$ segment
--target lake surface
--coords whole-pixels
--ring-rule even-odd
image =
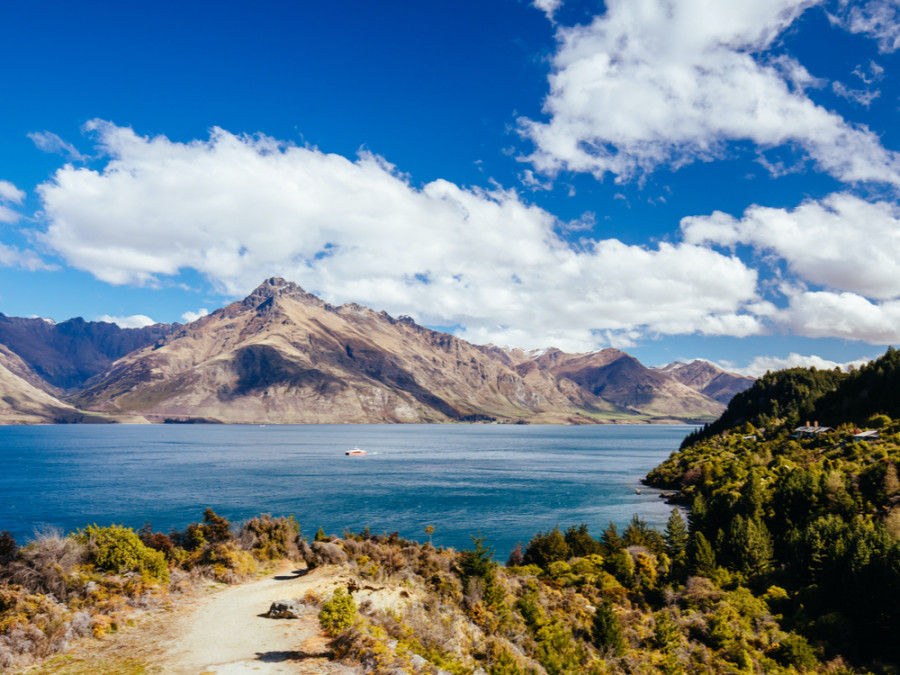
[[[636,512],[649,523],[662,528],[671,510],[653,489],[640,486],[639,479],[673,452],[693,426],[345,425],[77,425],[0,427],[0,530],[9,530],[21,544],[47,525],[69,531],[95,522],[102,525],[117,523],[137,528],[147,522],[164,532],[200,521],[207,505],[234,523],[261,513],[296,516],[304,533],[311,536],[321,525],[329,535],[369,527],[376,533],[397,531],[403,538],[426,541],[425,526],[433,525],[435,546],[470,547],[470,535],[482,532],[502,563],[518,541],[525,545],[537,531],[586,522],[597,537],[611,520],[622,528]],[[370,453],[363,457],[346,457],[345,451],[357,446]]]

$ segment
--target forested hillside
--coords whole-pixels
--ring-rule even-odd
[[[884,660],[897,664],[900,654],[894,634],[900,620],[900,489],[897,472],[900,453],[900,355],[892,348],[883,357],[850,374],[797,369],[768,374],[735,399],[721,420],[687,439],[683,447],[647,477],[650,484],[679,489],[691,506],[689,558],[694,570],[726,586],[738,580],[759,591],[773,584],[784,590],[781,625],[801,632],[827,656],[840,655],[871,664]]]

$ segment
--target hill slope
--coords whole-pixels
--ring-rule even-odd
[[[60,323],[55,323],[39,318],[8,317],[0,313],[0,342],[21,358],[34,372],[53,387],[66,390],[76,389],[91,377],[103,372],[117,359],[137,349],[153,343],[177,328],[178,324],[157,324],[142,328],[124,329],[115,324],[106,322],[89,322],[77,317]]]
[[[702,394],[718,401],[725,405],[738,393],[747,389],[753,384],[754,378],[734,374],[726,371],[706,361],[700,360],[695,360],[689,363],[676,362],[658,369],[661,372]]]

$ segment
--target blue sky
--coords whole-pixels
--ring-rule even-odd
[[[117,320],[124,325],[189,320],[245,294],[268,276],[283,275],[333,303],[357,302],[483,343],[580,351],[619,346],[650,365],[700,357],[752,373],[798,363],[830,367],[869,358],[900,341],[900,91],[897,84],[900,0],[814,2],[795,0],[611,0],[606,2],[492,0],[488,2],[174,3],[167,2],[17,3],[3,8],[3,111],[0,121],[0,311],[8,315]]]

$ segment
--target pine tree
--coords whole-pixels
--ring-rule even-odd
[[[621,624],[613,609],[612,605],[608,602],[603,602],[596,610],[592,622],[591,636],[593,644],[599,649],[606,650],[613,656],[623,656],[626,647]]]
[[[688,553],[691,567],[696,573],[702,576],[708,576],[712,575],[716,567],[716,559],[712,547],[709,542],[700,531],[692,533],[690,538],[689,549]]]
[[[680,577],[685,567],[689,532],[685,521],[679,509],[673,508],[664,531],[665,551],[671,561],[671,571],[673,576]]]

